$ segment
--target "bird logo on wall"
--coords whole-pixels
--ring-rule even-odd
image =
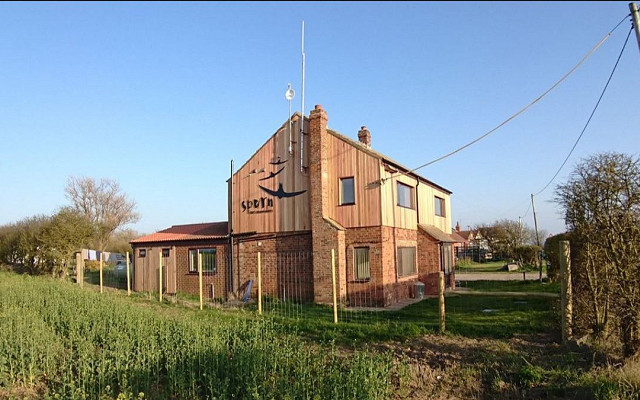
[[[283,171],[285,167],[280,168],[278,171],[274,173],[275,172],[270,172],[270,173],[267,177],[259,179],[259,181],[267,180],[273,178],[279,174],[279,173]]]
[[[297,196],[306,192],[306,190],[294,192],[288,192],[284,191],[282,183],[280,183],[278,189],[275,191],[266,188],[260,185],[258,185],[261,189],[267,193],[280,199],[284,198],[288,198]]]

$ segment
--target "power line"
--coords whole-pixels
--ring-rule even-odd
[[[567,162],[589,125],[604,95],[615,72],[619,62],[628,42],[630,35],[633,30],[633,26],[629,31],[629,32],[614,66],[604,87],[586,123],[581,132],[570,151],[556,172],[548,183],[540,190],[534,194],[534,197],[538,195],[548,188],[551,183],[553,182]]]
[[[548,89],[538,97],[521,109],[498,125],[489,131],[479,137],[468,143],[442,156],[417,167],[405,173],[398,171],[397,173],[405,174],[407,175],[425,167],[440,161],[449,157],[480,141],[526,111],[543,98],[567,78],[582,64],[596,51],[627,18],[631,14],[628,14],[593,47],[577,64]]]

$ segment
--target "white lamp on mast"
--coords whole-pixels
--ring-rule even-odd
[[[295,91],[292,88],[290,82],[284,96],[289,103],[289,153],[292,154],[292,131],[291,110],[291,102],[295,95]]]

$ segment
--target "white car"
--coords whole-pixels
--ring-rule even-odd
[[[118,261],[114,268],[114,274],[116,278],[121,279],[126,279],[126,261]],[[131,263],[129,268],[130,272],[130,276],[132,276],[133,272],[132,266]]]

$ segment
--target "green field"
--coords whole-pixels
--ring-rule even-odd
[[[332,323],[333,309],[319,305],[296,306],[266,298],[264,316],[257,316],[254,304],[235,310],[208,308],[203,310],[166,301],[159,303],[156,296],[111,290],[101,294],[90,284],[82,288],[67,282],[41,277],[32,277],[0,271],[0,399],[319,399],[400,399],[455,398],[507,399],[568,398],[637,399],[640,381],[632,366],[622,372],[593,362],[591,352],[569,350],[559,344],[557,299],[532,295],[452,295],[446,297],[446,334],[438,334],[438,301],[432,297],[397,311],[358,311],[340,309],[338,325]],[[497,290],[515,291],[513,282],[474,283],[478,290],[486,290],[486,284]],[[525,292],[543,290],[541,284],[528,283]],[[194,300],[183,294],[181,302]]]
[[[389,398],[395,389],[398,366],[388,354],[357,351],[347,356],[340,354],[334,346],[313,345],[285,332],[268,319],[255,319],[253,313],[225,313],[210,311],[199,313],[175,306],[143,303],[115,294],[99,294],[64,282],[0,272],[0,398],[127,399],[131,398],[174,399],[228,399],[232,398],[271,399],[339,399],[343,398],[378,399]]]

